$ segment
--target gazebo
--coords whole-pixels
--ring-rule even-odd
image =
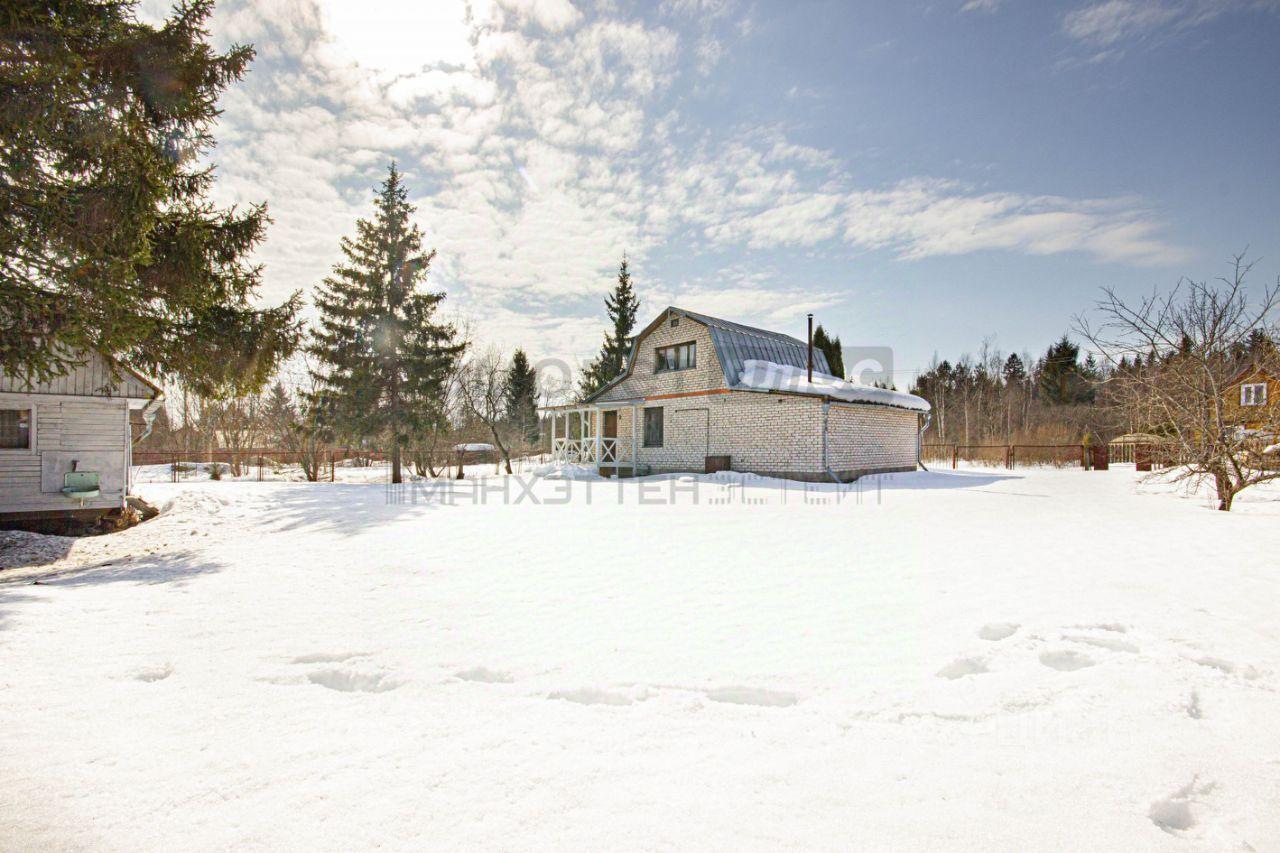
[[[1162,436],[1150,433],[1135,432],[1122,435],[1112,439],[1109,443],[1109,458],[1111,463],[1137,463],[1139,454],[1139,448],[1146,449],[1145,457],[1148,462],[1152,461],[1156,448],[1162,448],[1169,444],[1169,440]]]

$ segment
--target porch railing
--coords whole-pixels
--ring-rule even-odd
[[[616,464],[619,460],[619,439],[612,437],[600,437],[598,444],[596,438],[590,436],[585,438],[555,438],[552,447],[553,458],[560,462],[578,464]],[[599,458],[597,459],[597,446],[599,450]]]

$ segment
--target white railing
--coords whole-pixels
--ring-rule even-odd
[[[552,444],[552,454],[555,461],[577,464],[616,464],[619,460],[620,445],[618,439],[613,437],[602,437],[598,440],[592,436],[584,438],[556,438]],[[597,459],[597,449],[599,454]]]

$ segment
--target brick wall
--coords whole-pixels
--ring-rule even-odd
[[[651,401],[636,409],[639,461],[655,471],[702,471],[706,455],[730,455],[734,470],[786,476],[811,475],[815,479],[827,478],[822,463],[822,401],[816,398],[741,391],[710,395]],[[914,467],[916,463],[916,414],[880,406],[832,405],[830,410],[828,429],[828,464],[845,479],[867,471]],[[643,410],[660,406],[663,410],[664,440],[661,448],[643,447]],[[631,408],[619,410],[620,457],[629,462],[631,450]]]
[[[850,472],[910,467],[914,467],[917,461],[918,416],[911,412],[879,406],[832,404],[829,409],[827,457],[829,466],[843,477]]]
[[[639,342],[635,366],[631,376],[604,394],[598,402],[628,399],[645,396],[725,388],[723,370],[716,353],[709,331],[704,325],[688,318],[681,318],[675,327],[671,327],[671,321],[668,317],[646,338]],[[655,348],[689,342],[696,343],[695,366],[688,369],[654,373]]]

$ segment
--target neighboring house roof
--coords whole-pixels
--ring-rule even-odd
[[[773,362],[780,365],[807,368],[808,344],[791,336],[669,306],[633,338],[627,369],[596,392],[588,397],[585,402],[591,402],[630,375],[635,363],[640,342],[672,314],[691,319],[707,327],[723,370],[726,387],[733,388],[742,386],[740,379],[746,361],[752,360]],[[816,346],[813,351],[815,372],[829,374],[830,370],[825,355]]]

